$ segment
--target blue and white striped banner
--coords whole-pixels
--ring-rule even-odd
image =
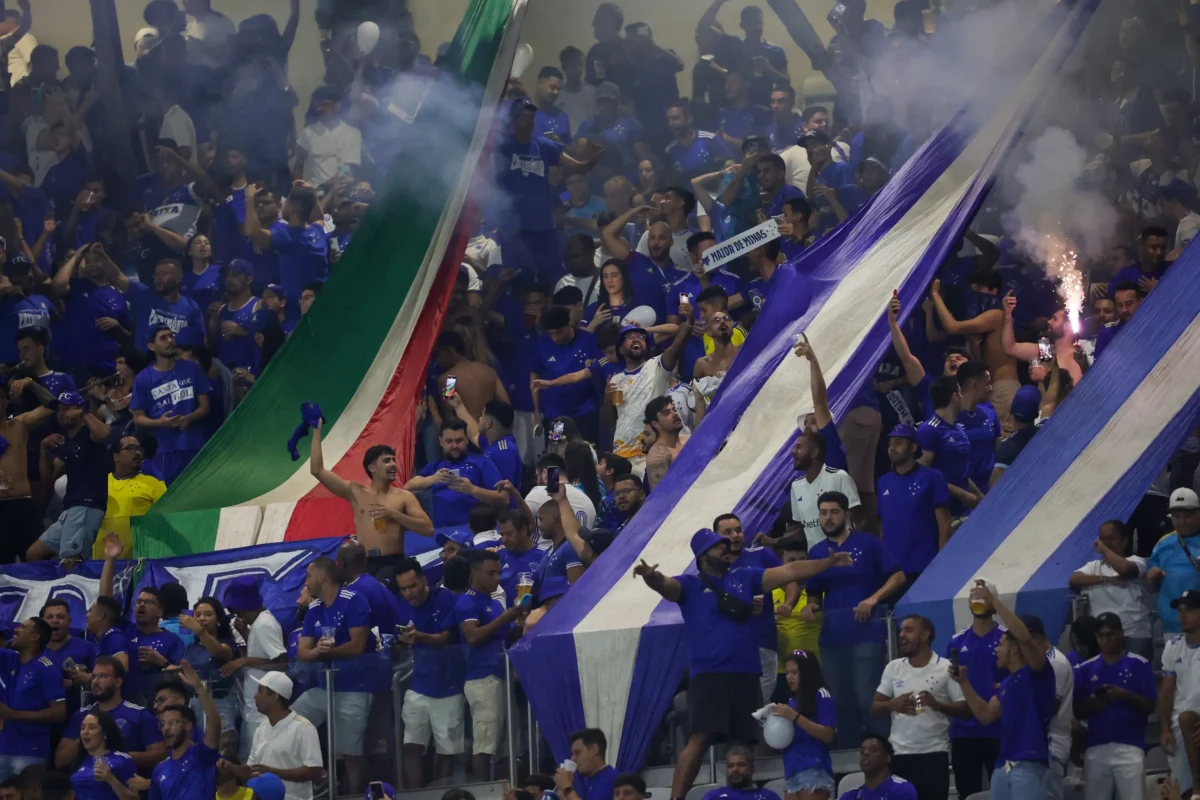
[[[889,343],[885,306],[896,288],[906,309],[913,309],[942,261],[955,247],[1035,103],[1074,48],[1100,0],[1085,0],[1069,10],[1060,4],[1026,36],[1012,36],[1015,51],[1006,58],[1007,77],[987,91],[988,113],[964,113],[927,143],[865,208],[779,274],[772,294],[705,420],[640,513],[564,598],[512,652],[514,663],[556,757],[566,757],[569,731],[598,726],[609,736],[609,761],[625,772],[639,768],[687,664],[678,610],[631,576],[632,567],[642,558],[670,576],[694,568],[688,544],[691,535],[731,509],[741,515],[746,531],[758,531],[777,511],[783,488],[794,475],[789,452],[796,436],[795,420],[813,408],[807,364],[790,357],[792,336],[804,331],[821,358],[836,418],[843,417]]]

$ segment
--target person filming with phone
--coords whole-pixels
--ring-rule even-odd
[[[469,525],[471,507],[481,502],[501,509],[508,506],[508,495],[494,488],[503,478],[495,463],[486,457],[468,452],[467,424],[457,417],[443,418],[440,427],[439,441],[443,452],[443,460],[426,465],[417,476],[410,479],[404,488],[413,493],[430,490],[429,506],[435,529]]]

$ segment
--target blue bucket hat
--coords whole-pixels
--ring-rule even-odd
[[[697,531],[691,539],[690,546],[695,558],[699,559],[707,551],[718,545],[728,543],[727,539],[718,534],[711,529],[705,528]]]
[[[1016,392],[1011,406],[1011,412],[1014,419],[1025,424],[1031,424],[1035,422],[1039,414],[1041,401],[1041,393],[1038,387],[1034,385],[1024,385]]]

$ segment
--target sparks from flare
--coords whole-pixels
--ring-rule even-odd
[[[1085,293],[1083,276],[1078,267],[1078,253],[1067,239],[1046,233],[1043,237],[1043,250],[1046,269],[1048,276],[1059,284],[1059,291],[1065,305],[1069,323],[1076,334],[1080,331],[1080,323]]]

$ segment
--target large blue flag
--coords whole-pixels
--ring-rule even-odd
[[[70,573],[58,564],[48,562],[8,565],[0,568],[0,629],[9,632],[27,618],[40,616],[41,608],[50,599],[66,600],[70,608],[72,633],[82,633],[85,626],[86,612],[99,595],[99,584],[102,562],[82,562]],[[117,598],[123,602],[135,572],[136,562],[117,562],[114,580],[114,588]]]

